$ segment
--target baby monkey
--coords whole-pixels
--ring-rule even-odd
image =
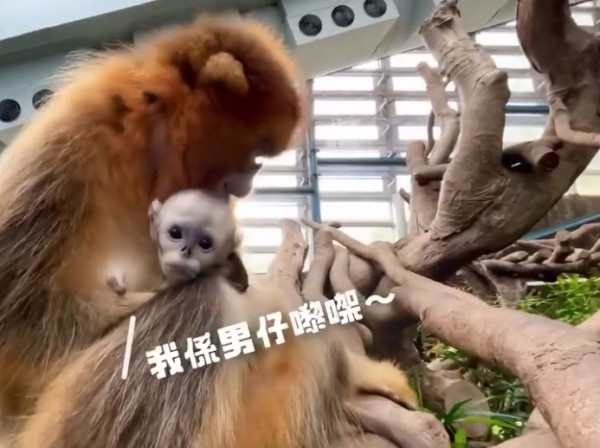
[[[157,244],[159,260],[164,277],[165,286],[170,286],[193,279],[198,275],[211,269],[222,269],[225,277],[241,292],[245,291],[248,285],[248,276],[237,250],[240,244],[240,238],[232,208],[226,193],[197,190],[183,190],[172,195],[163,203],[157,200],[152,201],[149,209],[150,231],[151,238]],[[118,294],[126,297],[127,292],[122,277],[113,276],[108,279],[108,285]]]

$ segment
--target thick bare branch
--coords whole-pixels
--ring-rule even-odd
[[[503,151],[503,165],[508,168],[520,170],[519,166],[525,164],[526,170],[531,169],[540,172],[552,172],[558,167],[560,160],[560,156],[556,151],[562,147],[563,143],[559,139],[553,138],[547,138],[506,147]]]
[[[555,236],[555,247],[550,257],[547,262],[550,264],[555,263],[559,263],[563,261],[573,252],[573,248],[571,245],[571,239],[569,231],[560,230]]]
[[[427,283],[429,288],[443,292],[448,290],[447,286],[414,273],[403,268],[396,257],[392,245],[384,242],[376,242],[367,246],[344,233],[340,229],[330,228],[324,224],[323,225],[306,218],[301,221],[306,225],[315,230],[319,230],[323,228],[328,229],[333,239],[361,257],[379,264],[387,276],[397,285],[401,286],[409,280],[416,281],[416,279],[421,279]],[[471,295],[465,292],[451,289],[461,299],[477,304],[483,304],[483,302]]]
[[[334,293],[344,293],[351,290],[357,290],[349,276],[349,252],[345,249],[341,247],[334,247],[335,255],[333,263],[329,272],[329,278]],[[372,335],[369,329],[360,323],[356,322],[352,322],[342,327],[341,331],[344,335],[345,345],[354,352],[365,354],[365,348],[371,347],[372,342]],[[363,313],[364,319],[369,323],[369,308],[364,308]],[[365,304],[365,298],[358,290],[357,295],[361,304]]]
[[[441,131],[439,140],[427,152],[429,156],[428,164],[432,166],[447,163],[457,142],[460,131],[460,124],[459,113],[450,107],[445,89],[446,85],[439,70],[430,67],[425,63],[420,63],[417,67],[417,71],[424,80],[426,84],[428,95],[432,104],[432,110],[434,115],[440,122]],[[433,127],[432,120],[430,120],[431,128]]]
[[[485,260],[481,263],[488,269],[498,275],[503,275],[524,278],[548,278],[552,279],[557,277],[564,273],[576,273],[585,275],[590,273],[590,269],[600,263],[600,254],[588,258],[584,258],[577,261],[561,263],[553,263],[546,261],[542,263],[530,263],[532,262],[517,263],[499,260]]]
[[[304,302],[300,293],[301,282],[300,279],[300,274],[304,265],[308,247],[305,240],[300,227],[296,221],[285,219],[280,222],[283,239],[271,264],[268,271],[268,275],[276,281],[287,293],[295,305],[299,306]]]
[[[448,435],[438,420],[432,415],[419,412],[409,411],[389,401],[386,403],[374,397],[365,397],[355,401],[351,404],[350,409],[363,426],[365,430],[382,436],[394,443],[397,447],[408,448],[448,448],[450,444]]]
[[[438,6],[432,17],[424,21],[421,30],[422,37],[444,73],[456,84],[461,103],[461,137],[442,182],[436,214],[427,231],[413,239],[396,254],[407,269],[433,278],[444,279],[459,268],[483,255],[493,253],[511,244],[532,228],[568,189],[593,158],[594,152],[582,146],[566,142],[560,150],[560,164],[551,172],[536,169],[529,172],[508,169],[502,163],[502,139],[505,122],[504,110],[509,96],[506,73],[497,69],[492,59],[462,29],[455,1],[444,0]],[[525,49],[543,74],[549,92],[559,96],[569,111],[572,128],[589,132],[600,132],[600,118],[597,114],[596,98],[600,97],[600,67],[597,63],[597,48],[592,36],[576,26],[568,15],[566,0],[519,0],[519,27],[528,40]],[[540,160],[533,153],[524,155],[536,164]],[[551,125],[542,139],[553,138]],[[557,43],[549,50],[548,40]]]
[[[334,259],[335,254],[331,234],[325,229],[316,232],[315,239],[315,254],[303,283],[302,291],[302,295],[305,301],[318,301],[322,302],[328,299],[324,296],[324,286]]]
[[[399,191],[400,196],[406,203],[410,205],[411,199],[411,195],[403,188],[402,187]]]
[[[546,448],[562,448],[556,437],[542,416],[537,408],[531,414],[527,425],[527,429],[525,434],[512,440],[497,446],[504,448],[526,448],[539,446]],[[589,333],[592,338],[600,339],[600,312],[598,312],[576,327],[585,332]]]
[[[550,109],[551,115],[554,121],[555,130],[558,137],[564,141],[577,145],[587,146],[595,152],[600,146],[600,133],[595,133],[572,130],[570,115],[564,103],[557,97],[550,98]]]
[[[596,380],[600,369],[600,348],[596,339],[563,323],[517,311],[475,305],[459,298],[455,290],[439,285],[431,289],[429,280],[417,276],[409,278],[402,287],[392,290],[396,295],[395,306],[420,318],[423,325],[440,339],[492,365],[499,365],[517,376],[527,388],[543,416],[548,421],[564,448],[595,448],[600,437],[600,424],[597,418],[600,411],[600,383]],[[438,295],[439,288],[445,288],[445,294]],[[477,339],[472,337],[474,330],[478,335]],[[571,406],[564,406],[567,401]]]
[[[553,241],[554,245],[552,250],[547,244],[551,241],[546,239],[547,243],[520,241],[495,255],[497,259],[486,259],[479,262],[490,273],[497,276],[504,276],[516,278],[553,280],[564,273],[577,273],[585,275],[595,272],[600,264],[600,253],[580,248],[575,248],[572,244],[575,233],[579,240],[583,240],[585,236],[597,228],[593,225],[583,229],[579,229],[571,234],[565,230],[557,232]],[[526,249],[510,253],[508,252],[519,248]]]
[[[437,165],[426,165],[419,168],[414,171],[413,176],[417,183],[422,186],[426,185],[432,181],[441,181],[448,167],[448,164],[441,164]]]
[[[426,232],[435,216],[439,194],[439,182],[434,182],[434,177],[441,177],[446,169],[428,165],[425,153],[426,149],[423,143],[419,141],[413,141],[408,145],[407,152],[407,163],[409,172],[412,174],[411,182],[410,219],[409,232],[411,236]]]

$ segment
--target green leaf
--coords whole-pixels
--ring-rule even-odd
[[[467,403],[471,401],[471,399],[468,399],[463,401],[455,403],[451,408],[446,414],[443,420],[443,424],[446,426],[452,426],[452,424],[458,414]]]

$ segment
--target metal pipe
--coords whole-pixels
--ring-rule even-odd
[[[313,187],[309,186],[301,186],[297,187],[289,187],[273,188],[269,188],[255,189],[252,194],[263,195],[310,195],[314,193]]]
[[[522,239],[529,240],[533,240],[552,236],[556,233],[561,230],[566,230],[586,224],[600,221],[600,213],[596,213],[598,214],[589,215],[585,217],[572,220],[553,226],[526,234]]]
[[[318,164],[324,166],[340,165],[351,166],[406,166],[406,161],[404,157],[399,157],[396,156],[392,157],[370,158],[326,158],[318,159]]]
[[[511,104],[507,104],[505,109],[506,113],[513,114],[549,114],[549,109],[548,105],[544,104]]]

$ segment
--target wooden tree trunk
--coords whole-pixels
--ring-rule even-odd
[[[437,71],[421,63],[417,71],[426,81],[433,108],[432,117],[441,120],[442,134],[438,142],[414,142],[408,147],[407,160],[412,179],[412,193],[399,192],[412,209],[409,237],[394,244],[379,242],[366,246],[344,234],[342,230],[308,220],[304,223],[348,248],[349,256],[339,247],[324,258],[314,259],[321,269],[331,269],[330,281],[339,288],[357,287],[364,294],[393,292],[396,298],[391,304],[363,306],[363,313],[368,330],[354,328],[354,341],[377,344],[376,351],[406,356],[397,349],[406,346],[405,330],[418,322],[437,337],[479,359],[510,371],[526,386],[538,409],[531,418],[540,426],[503,446],[582,448],[600,447],[600,387],[597,379],[600,368],[600,346],[597,336],[558,322],[518,311],[490,306],[489,291],[497,291],[502,278],[543,278],[565,272],[593,272],[600,262],[600,242],[577,247],[578,232],[558,234],[553,240],[534,242],[518,241],[556,204],[594,157],[600,144],[600,44],[597,38],[578,27],[570,16],[568,0],[518,0],[517,31],[523,50],[545,83],[551,114],[541,139],[503,148],[504,113],[509,96],[506,73],[498,69],[489,55],[463,31],[456,0],[442,0],[420,29],[423,40],[440,65]],[[447,446],[447,441],[410,431],[408,421],[427,422],[422,415],[406,411],[395,424],[385,420],[386,404],[379,402],[371,406],[383,411],[377,422],[368,422],[374,433],[401,446]],[[437,282],[449,280],[457,272],[486,296],[484,300]],[[454,81],[460,97],[461,114],[449,108],[444,89],[446,81]],[[310,285],[311,298],[326,295],[322,273],[317,284]],[[353,276],[361,259],[369,262],[373,269],[360,268],[361,278]],[[585,231],[587,237],[594,230],[589,226]],[[363,420],[370,421],[374,409]],[[427,375],[438,374],[429,368]]]

